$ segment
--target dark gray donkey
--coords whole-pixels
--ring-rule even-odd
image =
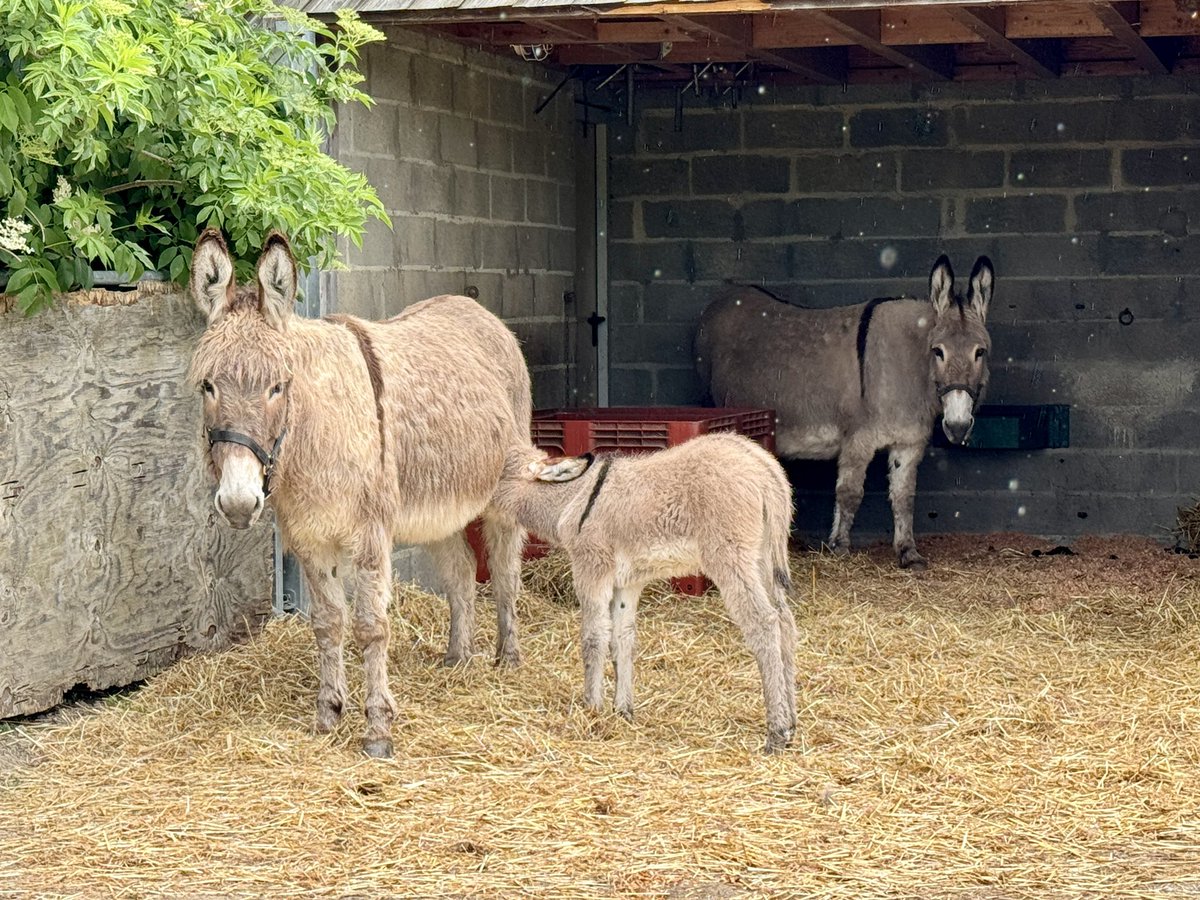
[[[974,425],[974,412],[987,385],[990,344],[986,320],[995,275],[989,258],[981,256],[975,262],[965,300],[954,293],[954,275],[948,258],[942,255],[931,270],[929,302],[912,298],[883,298],[856,305],[826,309],[810,309],[790,305],[757,288],[739,287],[711,303],[702,314],[696,342],[697,368],[717,405],[773,407],[777,412],[777,452],[783,458],[838,459],[835,517],[828,547],[836,553],[848,553],[852,523],[861,501],[866,468],[879,449],[889,449],[889,495],[894,517],[894,544],[900,567],[925,567],[913,537],[913,505],[917,471],[938,413],[943,414],[943,429],[950,442],[963,444]]]

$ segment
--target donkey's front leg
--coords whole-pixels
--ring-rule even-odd
[[[916,548],[913,530],[914,499],[916,488],[917,470],[927,444],[923,442],[919,444],[899,445],[890,449],[888,470],[889,478],[889,495],[894,521],[894,546],[900,568],[926,569],[926,561]]]
[[[366,537],[355,559],[358,568],[356,581],[354,619],[354,633],[362,651],[366,687],[365,712],[367,724],[363,745],[364,752],[370,757],[391,758],[393,751],[391,729],[396,713],[396,704],[388,684],[387,660],[390,626],[387,612],[392,589],[390,542],[379,528],[376,533]]]
[[[634,716],[633,687],[634,681],[634,661],[636,641],[636,624],[637,608],[642,585],[616,588],[611,602],[610,613],[612,624],[612,646],[615,675],[615,706],[617,713],[631,722]]]
[[[450,612],[450,623],[448,645],[443,660],[443,665],[452,666],[468,662],[473,650],[476,560],[464,532],[458,532],[445,539],[426,545],[436,569],[442,592],[447,596]]]
[[[843,555],[848,553],[851,545],[850,532],[858,509],[863,498],[866,470],[875,452],[873,448],[866,448],[851,444],[843,448],[838,460],[838,472],[834,521],[828,544],[830,550],[836,554]]]
[[[581,646],[584,680],[584,702],[590,708],[598,711],[604,708],[604,674],[609,659],[612,635],[611,605],[614,595],[614,587],[611,573],[606,572],[602,574],[582,570],[577,561],[573,568],[573,575],[581,611]]]
[[[343,647],[346,611],[344,594],[340,580],[333,575],[333,561],[319,560],[310,555],[296,552],[312,596],[310,617],[318,652],[319,686],[317,696],[314,729],[316,733],[327,733],[333,730],[343,714],[348,695],[343,654]]]

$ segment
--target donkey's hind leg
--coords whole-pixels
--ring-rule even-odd
[[[523,529],[513,520],[490,508],[484,514],[484,535],[487,547],[489,568],[497,614],[497,629],[495,662],[497,666],[518,666],[521,660],[518,638],[516,602],[521,589],[521,559],[525,537]]]
[[[894,521],[894,547],[900,568],[926,569],[926,561],[917,549],[913,531],[913,515],[918,465],[924,453],[926,443],[912,445],[900,445],[892,447],[889,452],[889,495]]]
[[[318,651],[319,684],[316,703],[315,733],[331,732],[343,714],[348,697],[343,651],[346,614],[345,598],[341,583],[333,574],[334,566],[332,560],[319,561],[311,555],[297,551],[296,555],[301,564],[312,597],[310,619]]]
[[[449,537],[427,545],[440,581],[440,588],[447,598],[450,610],[450,624],[448,645],[442,664],[450,667],[469,661],[473,649],[476,561],[464,532],[457,532]]]
[[[363,745],[364,751],[368,756],[386,758],[392,756],[391,727],[396,714],[396,705],[388,683],[387,658],[390,630],[388,607],[392,592],[391,543],[388,534],[378,528],[364,540],[355,557],[357,568],[354,615],[354,634],[362,650],[366,689],[365,712],[367,724]]]

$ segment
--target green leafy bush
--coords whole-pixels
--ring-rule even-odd
[[[113,269],[134,280],[153,268],[180,282],[185,277],[197,232],[208,224],[225,230],[235,258],[251,259],[272,227],[286,231],[300,261],[313,257],[320,267],[337,266],[336,237],[343,234],[359,245],[368,215],[388,221],[378,197],[361,175],[349,171],[322,151],[323,135],[334,123],[334,103],[371,102],[356,86],[362,79],[356,68],[361,46],[383,36],[346,12],[333,28],[267,0],[0,0],[0,269],[21,310],[29,313],[49,305],[53,294],[91,285],[91,269]]]

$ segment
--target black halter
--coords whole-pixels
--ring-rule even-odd
[[[979,394],[978,389],[974,388],[970,385],[965,383],[952,383],[938,386],[938,397],[940,401],[947,393],[957,390],[961,390],[967,393],[975,404],[978,404]]]
[[[208,429],[207,433],[210,452],[214,444],[221,442],[237,444],[248,448],[255,456],[263,467],[263,490],[264,500],[271,495],[271,477],[278,459],[279,450],[288,430],[286,425],[275,440],[270,452],[265,451],[255,440],[247,435],[235,431],[213,428]]]

